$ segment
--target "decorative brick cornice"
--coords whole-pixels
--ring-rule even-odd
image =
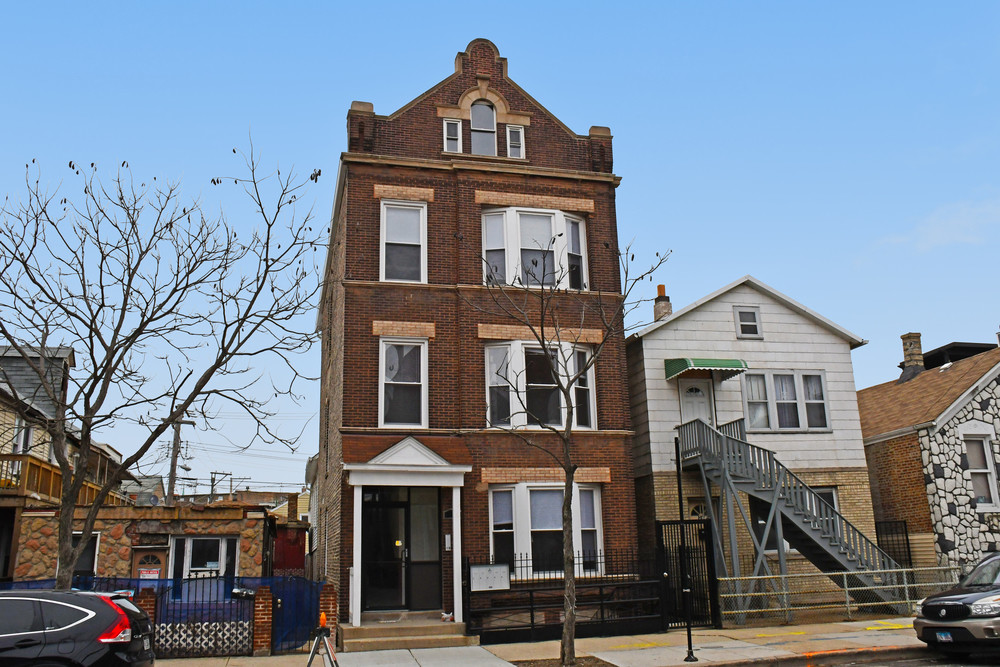
[[[481,472],[482,483],[491,484],[530,482],[562,482],[566,479],[563,468],[519,468],[483,468]],[[579,467],[576,472],[574,478],[577,483],[611,483],[610,467]]]
[[[393,199],[432,202],[434,201],[434,189],[415,187],[378,184],[374,184],[373,193],[373,197],[377,199]]]
[[[435,324],[431,322],[387,321],[381,321],[375,320],[372,324],[372,334],[375,336],[392,336],[411,337],[434,338],[435,334]]]
[[[475,190],[475,204],[503,206],[519,206],[559,210],[564,211],[594,213],[595,205],[593,199],[563,197],[546,195],[534,195],[482,190]]]
[[[530,327],[521,325],[491,324],[479,323],[478,328],[478,338],[494,340],[536,340],[536,336]],[[566,343],[589,343],[593,344],[600,343],[604,337],[604,332],[599,329],[573,329],[565,328],[551,334],[549,341],[558,341]]]

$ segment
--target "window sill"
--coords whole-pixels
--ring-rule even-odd
[[[442,151],[441,156],[448,159],[453,159],[459,157],[475,161],[496,161],[507,162],[515,164],[529,164],[528,158],[514,158],[496,155],[481,155],[463,152],[456,152]]]
[[[809,429],[748,429],[746,431],[748,435],[753,434],[828,434],[833,433],[833,428]]]

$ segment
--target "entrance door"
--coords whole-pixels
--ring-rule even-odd
[[[367,487],[363,490],[362,527],[362,606],[364,610],[406,609],[441,609],[440,517],[437,487]]]
[[[686,423],[699,418],[714,426],[714,414],[712,392],[712,381],[708,379],[678,379],[678,385],[680,396],[681,423]]]

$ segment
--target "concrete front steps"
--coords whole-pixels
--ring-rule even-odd
[[[468,646],[479,645],[478,637],[464,635],[466,624],[441,621],[441,611],[425,612],[366,612],[362,614],[362,623],[360,627],[338,625],[338,642],[341,652],[347,653],[377,650],[435,648]]]

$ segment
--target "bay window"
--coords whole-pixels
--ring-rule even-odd
[[[515,578],[550,573],[563,573],[562,503],[564,490],[562,485],[535,483],[520,483],[512,485],[498,485],[490,488],[491,555],[494,563],[507,563]],[[574,485],[572,504],[573,526],[573,550],[576,555],[577,575],[598,574],[601,567],[602,531],[599,485]]]
[[[483,215],[483,242],[484,278],[487,284],[511,284],[522,286],[573,289],[587,289],[587,263],[585,225],[583,220],[560,211],[520,208],[486,210]]]
[[[576,377],[570,390],[572,402],[574,426],[581,428],[595,428],[594,380],[589,347],[566,344],[550,345],[547,353],[539,344],[528,341],[513,341],[486,346],[486,367],[487,425],[500,427],[561,426],[568,417],[569,408],[564,403],[558,382],[560,376],[568,381]]]
[[[759,372],[747,372],[743,378],[743,392],[747,429],[751,431],[814,430],[825,430],[829,428],[828,406],[824,374],[820,371],[775,370]]]
[[[426,339],[381,339],[380,346],[379,426],[410,426],[427,427],[427,386]]]

